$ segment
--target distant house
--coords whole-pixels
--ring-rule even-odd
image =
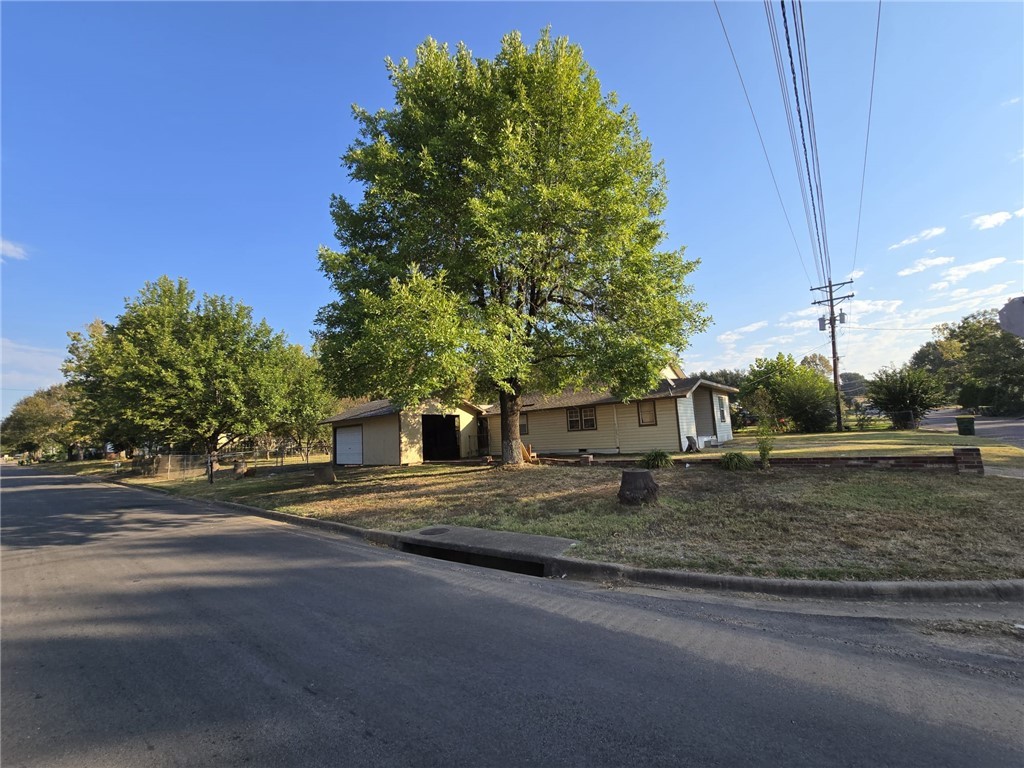
[[[658,448],[674,454],[685,450],[691,437],[700,447],[732,441],[729,399],[738,389],[695,377],[685,378],[679,370],[665,369],[659,388],[640,399],[626,403],[606,392],[573,391],[551,396],[525,396],[520,422],[522,440],[540,455],[641,453]],[[482,408],[467,402],[450,409],[431,402],[415,410],[398,410],[386,399],[360,405],[324,421],[333,426],[333,453],[335,465],[403,465],[501,454],[500,411],[497,405]]]
[[[665,370],[659,388],[640,399],[624,403],[606,392],[577,391],[525,399],[520,420],[521,439],[539,454],[598,454],[643,453],[657,448],[672,453],[686,450],[689,436],[700,446],[723,443],[732,440],[729,398],[737,389],[696,377],[682,378],[677,371]],[[490,453],[500,455],[500,414],[496,405],[486,410]]]

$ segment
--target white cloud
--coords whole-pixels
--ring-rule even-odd
[[[745,334],[750,333],[765,327],[768,325],[768,321],[759,321],[740,328],[735,331],[738,333]]]
[[[768,321],[758,321],[734,330],[722,334],[716,337],[716,341],[722,344],[729,345],[733,345],[738,341],[746,334],[762,329],[768,325]]]
[[[995,228],[1000,226],[1011,220],[1013,216],[1011,213],[1004,211],[983,215],[974,218],[971,226],[976,229],[985,230]]]
[[[1013,216],[1020,218],[1020,217],[1024,217],[1024,207],[1013,212]]]
[[[1004,257],[996,257],[968,264],[956,266],[943,271],[942,276],[947,285],[955,283],[960,281],[972,274],[980,272],[986,272],[999,265],[1007,261]]]
[[[799,329],[809,329],[816,328],[818,324],[817,320],[813,318],[778,323],[778,326],[782,328]],[[817,314],[821,310],[816,310]]]
[[[23,260],[27,258],[27,252],[24,246],[5,239],[0,239],[0,263],[5,259],[10,259]]]
[[[936,253],[936,249],[926,249],[925,253],[928,255],[930,255]]]
[[[1021,102],[1023,98],[1019,97],[1015,97],[1001,103],[1001,106],[1004,107],[1010,106]]]
[[[929,287],[929,290],[938,291],[944,291],[950,287],[950,283],[946,281],[942,281],[931,284]]]
[[[886,314],[894,313],[903,304],[903,300],[867,300],[855,299],[851,301],[850,310],[859,316],[879,313]]]
[[[918,273],[932,267],[939,266],[950,263],[954,261],[954,257],[935,257],[916,260],[912,266],[899,271],[897,274],[900,276],[906,276]]]
[[[855,280],[863,276],[866,273],[862,270],[855,270],[847,275],[845,279],[850,280]]]
[[[888,250],[892,250],[916,243],[920,241],[930,239],[942,234],[946,231],[946,227],[936,227],[924,230],[915,236],[909,237],[898,243],[890,246]]]

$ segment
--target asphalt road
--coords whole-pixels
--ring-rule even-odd
[[[624,591],[491,571],[383,550],[347,539],[130,489],[4,467],[2,482],[2,765],[14,766],[815,766],[1007,766],[1024,764],[1024,663],[1009,656],[935,645],[894,619],[835,615],[825,607],[798,613],[775,601],[734,602],[699,593]]]
[[[1011,445],[1024,448],[1024,418],[975,416],[975,431],[977,436],[995,439]],[[922,421],[921,426],[925,428],[953,432],[957,431],[955,417],[964,412],[957,408],[945,408],[930,412]]]

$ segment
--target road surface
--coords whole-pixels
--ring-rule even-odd
[[[1001,441],[1010,445],[1024,448],[1024,418],[975,416],[975,427],[976,435]],[[926,415],[921,424],[922,428],[953,432],[957,431],[955,416],[965,413],[957,408],[945,408],[933,411]]]
[[[15,766],[587,766],[1007,766],[1024,764],[1021,658],[936,644],[894,619],[842,615],[872,608],[830,610],[824,603],[793,611],[780,601],[727,599],[697,592],[632,591],[528,577],[421,558],[326,534],[146,492],[5,466],[2,481],[2,765]],[[939,608],[890,605],[894,616]]]

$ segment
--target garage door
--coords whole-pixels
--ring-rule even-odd
[[[363,460],[362,455],[362,426],[352,426],[350,427],[338,427],[335,431],[335,464],[352,464],[361,465]]]

